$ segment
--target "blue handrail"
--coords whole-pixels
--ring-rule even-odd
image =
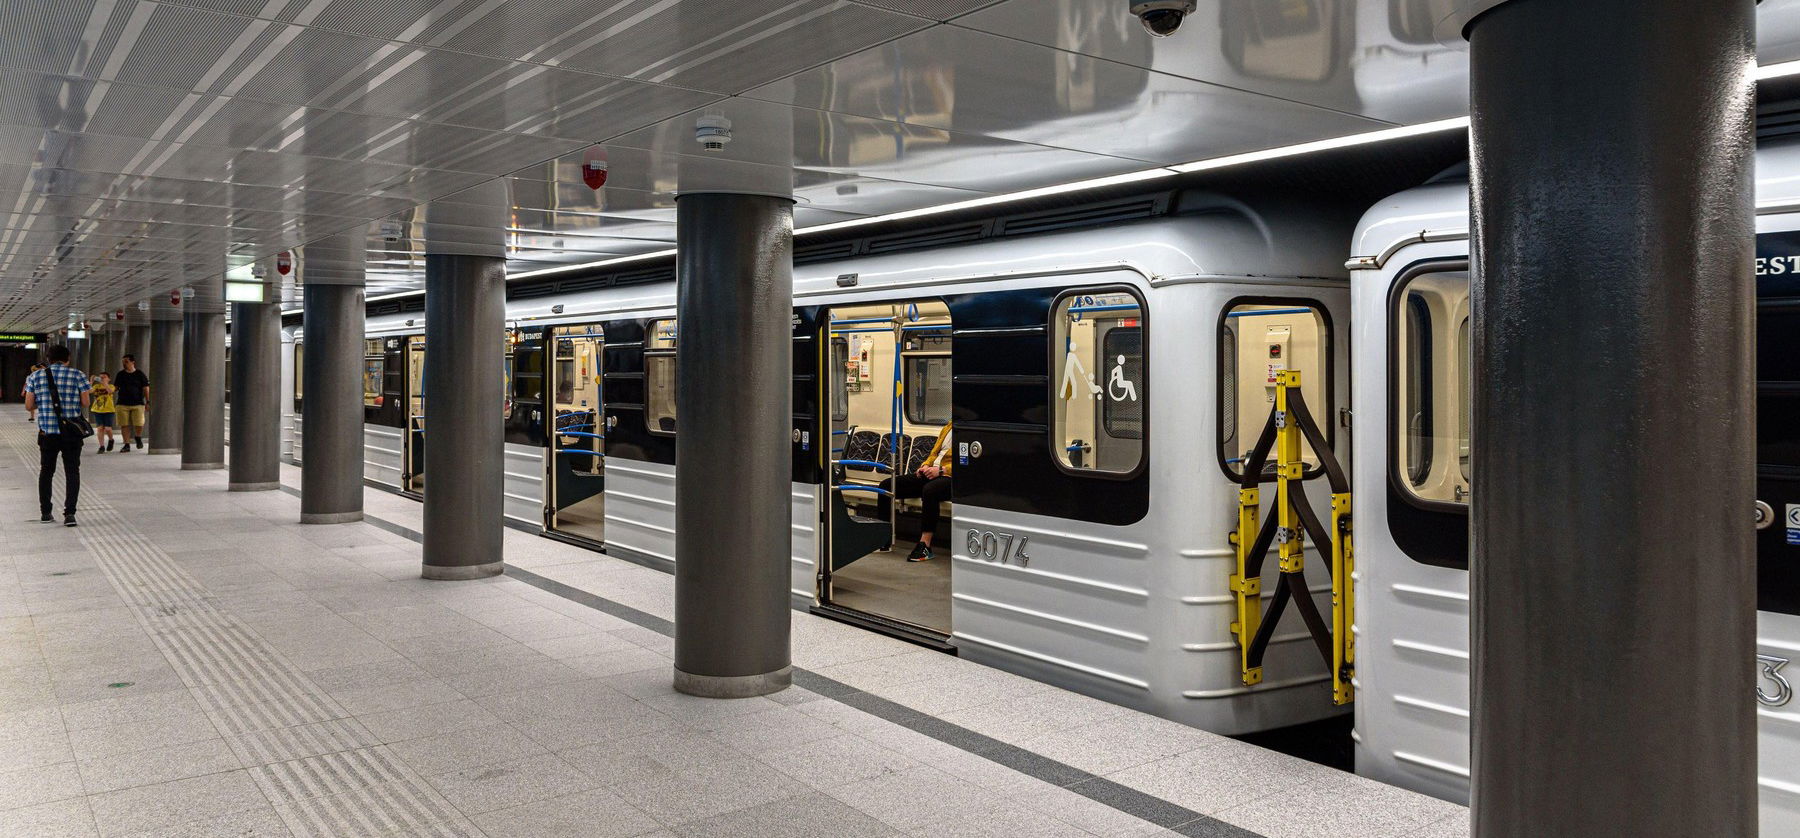
[[[891,470],[891,464],[875,461],[852,459],[835,461],[836,465],[882,471],[887,470]]]
[[[577,454],[598,457],[605,457],[605,453],[582,449],[556,449],[553,453],[558,455],[569,454]]]
[[[592,423],[576,425],[562,426],[558,427],[558,432],[566,430],[576,430],[584,428],[591,428],[596,426]]]
[[[829,321],[832,326],[847,324],[878,323],[880,322],[891,323],[895,322],[893,317],[870,317],[866,318],[853,318],[840,320],[836,319]]]
[[[1131,310],[1140,308],[1139,304],[1116,304],[1085,306],[1073,306],[1066,310],[1070,313],[1076,313],[1125,310]]]
[[[847,435],[851,433],[849,430],[833,430],[831,435]]]
[[[889,491],[880,487],[857,484],[845,484],[832,487],[839,491],[863,491],[870,492],[882,495],[890,495]]]
[[[947,324],[941,325],[907,325],[902,327],[903,331],[947,331],[952,329],[953,327]]]
[[[556,435],[563,436],[570,436],[597,439],[605,439],[605,435],[580,431],[562,431],[558,430]]]
[[[1306,308],[1287,308],[1281,309],[1247,310],[1230,312],[1226,316],[1232,318],[1246,316],[1252,316],[1286,314],[1313,313],[1314,309]]]

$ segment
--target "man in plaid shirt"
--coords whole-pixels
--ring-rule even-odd
[[[64,432],[59,418],[77,418],[88,407],[90,395],[87,375],[69,365],[71,352],[65,345],[54,345],[47,350],[48,367],[34,372],[27,378],[25,400],[27,410],[34,412],[39,432],[40,464],[39,488],[41,521],[52,522],[52,487],[58,455],[62,458],[65,470],[64,526],[74,527],[80,484],[80,456],[85,440],[78,435]],[[56,389],[54,399],[51,390],[53,385]]]

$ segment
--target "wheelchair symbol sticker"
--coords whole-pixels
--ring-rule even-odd
[[[1800,529],[1800,504],[1787,504],[1785,508],[1786,520],[1786,528],[1791,529]]]

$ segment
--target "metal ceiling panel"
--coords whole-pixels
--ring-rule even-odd
[[[936,21],[946,21],[968,13],[994,4],[998,0],[854,0],[862,5],[924,17]]]
[[[756,99],[734,98],[705,109],[704,114],[724,116],[732,121],[731,142],[717,152],[705,151],[695,137],[695,114],[687,114],[619,137],[607,143],[609,149],[624,146],[716,159],[813,170],[838,175],[875,178],[987,192],[1006,192],[1040,185],[1038,172],[1053,170],[1071,180],[1121,173],[1146,168],[1142,161],[949,131],[939,128],[789,106]]]
[[[749,95],[795,105],[1164,164],[1266,148],[1387,127],[1385,123],[952,26],[941,26],[800,74],[793,79],[752,91]]]
[[[1324,0],[1273,3],[1256,0],[1220,0],[1191,15],[1171,38],[1153,38],[1130,14],[1122,14],[1122,0],[1010,0],[957,19],[955,25],[1107,60],[1393,122],[1420,122],[1455,116],[1467,112],[1467,53],[1438,43],[1433,25],[1448,11],[1451,0],[1394,0],[1387,2]]]

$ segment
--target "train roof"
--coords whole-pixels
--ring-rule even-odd
[[[1465,177],[1441,180],[1391,195],[1368,210],[1356,227],[1351,250],[1352,263],[1374,266],[1386,261],[1386,256],[1403,244],[1424,240],[1467,238],[1469,225],[1469,183]],[[1759,215],[1800,212],[1800,138],[1761,142],[1757,150],[1755,183],[1757,208]]]
[[[1184,213],[1134,222],[879,255],[867,255],[795,267],[794,290],[797,305],[809,297],[846,293],[838,278],[856,273],[855,291],[878,295],[885,289],[919,291],[957,282],[1100,267],[1129,267],[1145,275],[1151,284],[1205,278],[1279,277],[1344,280],[1342,241],[1348,218],[1293,201],[1270,199],[1253,205],[1220,196],[1188,196]],[[674,307],[674,283],[616,286],[507,301],[508,321],[550,323],[590,321],[603,312],[613,316],[645,315]],[[368,331],[373,334],[423,330],[423,312],[369,316]]]

